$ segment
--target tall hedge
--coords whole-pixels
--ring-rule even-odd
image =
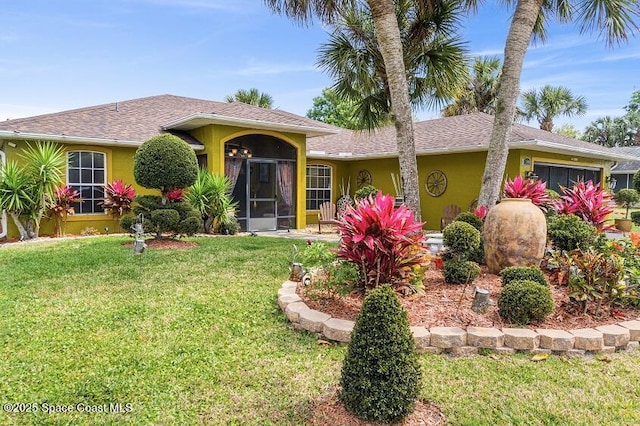
[[[383,285],[371,290],[363,302],[362,308],[354,327],[347,354],[343,363],[341,378],[341,399],[347,410],[363,420],[392,423],[404,418],[414,410],[420,387],[421,373],[415,347],[415,342],[409,327],[407,314],[389,285]]]
[[[196,154],[188,144],[176,136],[169,134],[161,134],[146,141],[137,150],[134,159],[134,177],[137,183],[144,187],[158,189],[164,193],[175,188],[185,188],[193,184],[197,179],[198,166]]]

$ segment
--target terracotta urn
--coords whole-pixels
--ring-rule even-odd
[[[547,232],[546,219],[541,210],[528,199],[522,198],[505,198],[498,204],[490,209],[485,219],[483,230],[483,239],[487,266],[491,273],[497,274],[506,267],[513,266],[538,266],[544,254]]]

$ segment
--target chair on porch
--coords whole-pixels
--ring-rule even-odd
[[[325,202],[320,205],[318,216],[318,223],[319,233],[321,233],[321,225],[324,224],[332,224],[332,225],[336,223],[336,205],[329,202]]]
[[[443,209],[441,220],[441,231],[449,224],[450,224],[461,211],[460,207],[456,205],[446,205]]]

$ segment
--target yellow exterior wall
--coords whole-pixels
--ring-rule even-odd
[[[600,168],[601,170],[601,181],[604,183],[605,176],[610,174],[610,170],[611,162],[606,160],[601,160],[582,157],[578,155],[572,155],[550,154],[536,151],[524,150],[518,150],[513,152],[514,155],[518,155],[520,159],[519,167],[520,173],[524,175],[528,171],[533,171],[534,167],[536,163],[548,163],[555,164],[559,166],[564,166]],[[525,166],[523,159],[528,158],[532,161],[530,166]]]
[[[351,163],[343,161],[332,161],[326,160],[306,159],[306,165],[325,165],[332,167],[332,177],[331,200],[334,204],[341,195],[340,190],[341,179],[343,179],[345,187],[346,188],[350,174]],[[303,192],[305,192],[305,203],[301,205],[305,210],[306,224],[318,224],[318,218],[319,210],[306,210],[306,166],[302,169],[301,169],[305,176],[303,176]],[[355,184],[355,180],[351,177],[351,191],[350,195],[353,196]]]

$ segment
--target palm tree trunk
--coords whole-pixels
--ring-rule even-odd
[[[516,103],[519,92],[520,77],[524,59],[534,26],[544,0],[519,0],[515,11],[507,38],[505,48],[504,62],[500,79],[496,107],[496,113],[484,171],[478,204],[490,207],[496,204],[499,196],[508,155],[508,143],[516,109]]]
[[[31,239],[27,230],[20,220],[19,215],[15,213],[11,212],[8,213],[11,217],[14,223],[18,229],[20,234],[21,240],[24,240]]]
[[[421,218],[418,173],[415,149],[412,116],[401,41],[393,0],[367,0],[372,13],[378,45],[384,61],[389,87],[391,102],[391,110],[396,130],[397,146],[399,154],[399,166],[405,200],[405,204],[414,211],[414,216],[419,222]]]

